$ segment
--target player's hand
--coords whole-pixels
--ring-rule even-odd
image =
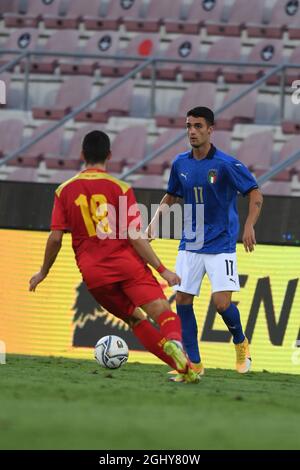
[[[254,246],[256,245],[256,241],[254,228],[252,224],[246,224],[244,230],[243,238],[242,238],[244,246],[246,252],[250,252],[254,251]]]
[[[46,274],[41,271],[39,271],[39,272],[33,275],[29,282],[29,291],[33,291],[34,292],[38,284],[40,283],[46,278],[47,274]]]
[[[169,286],[180,285],[181,281],[180,277],[175,273],[167,269],[161,273],[161,276],[167,281]]]

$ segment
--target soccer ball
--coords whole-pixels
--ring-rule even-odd
[[[113,335],[108,335],[98,340],[98,341],[95,347],[95,358],[98,363],[103,367],[111,369],[117,369],[127,361],[128,357],[128,347],[125,341],[121,338],[117,336]]]

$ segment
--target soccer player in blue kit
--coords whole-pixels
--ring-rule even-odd
[[[187,133],[192,149],[177,156],[172,165],[167,191],[147,230],[149,238],[155,238],[159,217],[182,197],[185,205],[184,227],[176,263],[176,271],[181,279],[181,285],[175,286],[177,311],[182,323],[183,344],[188,355],[198,373],[203,376],[204,369],[199,350],[197,325],[193,307],[194,296],[199,294],[203,277],[207,272],[212,288],[212,297],[216,308],[232,335],[236,351],[236,370],[240,373],[249,372],[251,365],[251,360],[248,341],[244,334],[241,323],[239,310],[231,300],[233,292],[240,290],[236,256],[236,244],[239,232],[239,222],[236,204],[237,193],[249,196],[249,209],[243,232],[243,242],[246,252],[252,252],[256,243],[254,227],[261,210],[263,198],[255,179],[243,163],[219,150],[210,142],[214,123],[214,113],[207,107],[196,107],[188,112],[186,121]],[[174,381],[185,381],[179,374]],[[201,212],[204,208],[201,235]],[[186,211],[186,207],[192,208]]]

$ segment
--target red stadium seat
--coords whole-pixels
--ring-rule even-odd
[[[253,25],[247,27],[248,33],[249,36],[260,37],[281,38],[285,30],[290,29],[290,26],[294,24],[298,25],[300,22],[300,12],[299,5],[298,1],[282,0],[278,0],[277,2],[270,12],[269,16],[266,20],[263,25]],[[299,26],[298,27],[299,32]]]
[[[54,163],[57,165],[54,167],[67,168],[71,168],[78,169],[83,162],[80,159],[82,141],[85,135],[95,129],[95,126],[91,125],[81,127],[77,130],[75,132],[72,138],[68,144],[66,152],[64,152],[60,161]],[[48,168],[53,168],[53,160],[51,161],[49,160],[47,164]]]
[[[64,130],[61,128],[60,127],[29,148],[16,158],[6,164],[11,165],[37,167],[42,159],[53,158],[58,158],[61,153],[61,147],[63,136]],[[30,138],[30,140],[38,136],[47,129],[52,126],[47,123],[35,129]]]
[[[179,0],[162,0],[151,0],[147,7],[146,15],[139,19],[135,21],[132,19],[125,22],[127,29],[131,31],[137,31],[145,33],[148,32],[158,32],[160,28],[164,21],[164,18],[168,17],[169,12],[174,9],[174,3],[177,4]]]
[[[61,86],[56,95],[55,101],[52,107],[39,108],[35,107],[31,110],[35,119],[49,119],[58,120],[86,101],[91,97],[92,79],[91,77],[79,76],[74,76],[65,81]]]
[[[254,46],[247,58],[247,63],[255,62],[259,62],[271,64],[275,66],[280,64],[283,60],[283,45],[281,40],[271,39],[266,39],[261,41]],[[269,71],[270,71],[270,68],[264,67],[245,67],[243,72],[240,78],[242,82],[247,83],[251,83],[255,81]],[[269,84],[277,84],[280,79],[278,76],[273,76],[266,82]]]
[[[147,138],[147,131],[145,126],[138,125],[140,126],[133,126],[123,129],[115,138],[112,144],[112,158],[108,162],[108,171],[120,173],[124,165],[131,166],[137,163],[143,159],[145,155]]]
[[[75,176],[78,172],[77,172],[74,170],[65,170],[61,169],[53,174],[51,176],[47,182],[50,183],[55,183],[60,184],[70,179]]]
[[[221,130],[232,130],[233,126],[237,123],[253,123],[255,116],[256,103],[257,95],[257,91],[256,89],[246,95],[221,113],[216,122],[216,129]],[[222,106],[231,100],[235,97],[242,91],[245,89],[245,86],[235,86],[230,89],[223,102]]]
[[[24,125],[22,120],[16,119],[9,119],[0,121],[0,159],[5,156],[17,150],[22,144],[23,132]]]
[[[215,147],[228,154],[230,154],[231,150],[231,132],[214,130],[212,134],[212,136],[211,140]]]
[[[279,156],[278,162],[282,162],[284,161],[293,154],[297,152],[299,152],[300,146],[300,135],[296,135],[296,136],[291,137],[282,147],[280,151]],[[287,168],[288,169],[284,171],[284,173],[291,173],[296,172],[297,174],[300,170],[299,160],[295,163]],[[283,179],[279,177],[281,176],[283,172],[276,178],[278,179]]]
[[[27,51],[32,51],[37,48],[38,36],[38,29],[33,29],[28,28],[21,30],[17,30],[12,33],[3,45],[2,48],[5,49],[19,50],[20,54]],[[15,54],[0,54],[0,66],[1,66],[10,61],[16,58],[18,56]]]
[[[89,110],[81,112],[77,115],[75,119],[76,121],[95,122],[106,122],[110,116],[127,116],[129,113],[132,97],[134,87],[133,82],[129,80],[124,83],[111,92],[106,95],[96,103],[95,107]],[[104,86],[101,91],[105,91],[113,82],[110,82]]]
[[[154,159],[145,165],[142,170],[148,174],[156,174],[160,175],[163,174],[164,170],[170,167],[173,161],[178,154],[184,152],[188,150],[188,146],[184,138],[180,142],[174,145],[168,150],[165,151]],[[175,138],[178,134],[178,129],[169,129],[159,136],[152,147],[152,151],[156,151],[164,145]]]
[[[0,5],[0,17],[3,17],[4,14],[13,13],[17,14],[19,6],[19,0],[1,0]]]
[[[140,16],[140,12],[142,5],[142,0],[110,0],[107,9],[105,17],[91,18],[84,19],[85,28],[90,29],[103,30],[117,30],[122,22],[127,26],[133,21],[138,20]]]
[[[83,49],[78,49],[77,52],[89,54],[99,54],[103,57],[116,54],[118,49],[119,39],[119,32],[103,31],[100,32],[96,32],[87,42]],[[78,59],[74,59],[64,60],[60,65],[60,72],[68,74],[93,75],[96,68],[102,67],[109,67],[111,64],[115,64],[113,60],[96,58],[92,59],[86,58]]]
[[[180,36],[173,40],[167,49],[161,56],[161,57],[169,59],[192,60],[200,60],[200,43],[198,37],[188,36]],[[174,80],[179,72],[182,72],[184,80],[195,80],[195,72],[200,67],[197,65],[174,63],[163,63],[161,62],[157,64],[157,73],[156,71],[157,78],[161,79]],[[143,77],[150,78],[151,74],[150,70],[142,72]]]
[[[26,168],[22,167],[17,169],[13,171],[7,176],[6,181],[35,182],[37,182],[38,177],[38,173],[36,168]]]
[[[206,59],[210,61],[240,61],[241,57],[241,47],[240,38],[224,38],[217,41],[210,47],[207,54]],[[219,65],[204,65],[200,67],[198,76],[200,80],[216,81],[219,75],[222,74],[227,82],[235,82],[234,77],[234,72],[235,68],[233,66]]]
[[[183,22],[182,10],[182,6],[183,2],[180,0],[176,0],[172,2],[171,1],[170,7],[166,15],[163,20],[165,27],[167,33],[180,33],[180,34],[184,33],[182,26],[181,26]]]
[[[53,18],[46,18],[45,22],[45,26],[49,28],[53,28],[57,29],[61,28],[68,29],[76,29],[79,25],[80,21],[85,20],[92,19],[94,20],[99,15],[100,5],[99,0],[89,0],[88,2],[84,2],[81,0],[72,0],[69,1],[65,16],[57,19]]]
[[[132,185],[134,188],[149,189],[149,190],[156,189],[162,189],[167,185],[164,183],[163,176],[161,175],[155,175],[151,174],[153,175],[144,175],[137,179],[137,180],[133,181]]]
[[[197,105],[206,106],[210,108],[214,107],[216,88],[214,84],[210,83],[205,83],[195,83],[190,86],[184,93],[178,105],[177,112],[172,115],[156,115],[156,122],[157,126],[162,127],[172,127],[183,128],[185,127],[186,115],[187,111]],[[199,103],[195,104],[195,100],[199,100]]]
[[[66,31],[58,31],[51,36],[42,51],[49,52],[67,52],[72,53],[76,52],[78,45],[78,32],[74,30],[70,30]],[[52,74],[59,63],[62,59],[58,56],[36,56],[32,58],[31,68],[31,72],[38,73],[45,73]]]
[[[61,13],[62,0],[54,0],[50,1],[40,0],[27,0],[27,7],[24,9],[22,9],[22,3],[18,4],[20,5],[18,12],[18,14],[14,13],[10,13],[4,14],[5,24],[6,27],[37,27],[38,23],[42,20],[46,19],[49,14],[53,17],[59,17],[60,11]]]
[[[126,60],[126,56],[136,56],[145,59],[149,58],[151,56],[156,54],[159,46],[159,38],[157,34],[150,33],[148,34],[142,34],[138,35],[133,38],[125,49],[119,51],[119,55],[125,56],[123,60],[119,60],[103,62],[101,66],[101,75],[106,76],[123,76],[130,72],[134,68],[141,64],[141,62]],[[151,73],[151,68],[143,69],[144,76]]]
[[[285,196],[289,196],[291,195],[291,191],[290,184],[287,182],[275,181],[268,181],[262,185],[261,190],[264,195],[272,195]]]
[[[198,34],[201,27],[208,25],[213,21],[216,22],[220,22],[223,15],[225,0],[205,0],[201,1],[197,0],[194,0],[189,9],[186,19],[177,22],[177,24],[169,25],[166,22],[166,27],[168,32],[175,32],[187,34]]]
[[[258,170],[265,172],[271,167],[272,158],[273,152],[273,135],[272,131],[265,131],[252,134],[244,139],[238,150],[236,155],[238,159],[248,166],[250,170],[255,172]]]

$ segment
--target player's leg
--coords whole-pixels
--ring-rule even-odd
[[[171,367],[176,367],[174,360],[164,352],[163,347],[165,340],[163,336],[147,319],[145,313],[135,306],[123,291],[121,285],[118,283],[110,285],[102,286],[98,288],[91,289],[90,292],[97,302],[112,314],[126,322],[130,327],[135,335],[147,350],[155,355]]]
[[[182,348],[181,342],[182,340],[180,318],[171,309],[170,305],[165,296],[160,285],[148,267],[144,266],[142,270],[138,270],[133,278],[122,282],[122,289],[135,306],[139,306],[156,322],[159,327],[163,340],[162,346],[165,353],[171,357],[175,362],[177,370],[185,374],[185,381],[196,382],[200,379],[190,366],[190,363]]]
[[[163,347],[165,341],[160,331],[155,328],[147,318],[144,312],[140,309],[136,308],[132,314],[123,320],[129,325],[132,330],[134,334],[145,348],[147,350],[156,356],[171,367],[173,368],[177,366],[176,365],[173,359],[164,352]]]
[[[203,374],[204,370],[201,359],[198,342],[198,329],[193,304],[194,296],[199,295],[201,283],[205,272],[202,255],[195,253],[184,251],[179,251],[176,262],[176,271],[181,279],[181,286],[174,286],[174,290],[176,290],[176,304],[177,312],[181,320],[183,344],[191,362],[196,365],[201,373]]]
[[[221,316],[228,329],[231,333],[233,337],[233,343],[235,344],[237,360],[236,365],[237,371],[243,373],[250,370],[251,360],[248,341],[244,334],[241,322],[240,313],[236,305],[231,300],[232,296],[232,292],[240,290],[236,259],[236,253],[229,254],[205,255],[205,265],[212,287],[212,298],[217,311]]]

